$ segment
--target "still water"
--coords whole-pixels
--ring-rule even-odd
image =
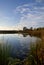
[[[35,43],[41,40],[39,39],[41,38],[39,38],[32,36],[32,37],[28,35],[27,36],[20,34],[0,34],[0,44],[10,45],[11,47],[10,52],[12,57],[18,57],[23,59],[25,56],[26,58],[26,56],[30,49],[30,45]]]

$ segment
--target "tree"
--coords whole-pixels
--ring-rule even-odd
[[[26,29],[27,31],[27,27],[23,27],[24,32]]]

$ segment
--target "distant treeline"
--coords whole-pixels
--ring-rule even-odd
[[[28,33],[28,35],[32,36],[36,36],[42,38],[44,37],[44,27],[35,28],[31,27],[29,30],[27,27],[23,27],[23,30],[19,31],[21,33]]]
[[[34,27],[26,28],[28,27],[23,27],[23,31],[28,30],[32,30],[30,31],[35,30],[44,30],[44,27],[32,28]]]

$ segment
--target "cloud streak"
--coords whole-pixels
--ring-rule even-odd
[[[38,5],[37,7],[37,3],[33,3],[29,4],[24,4],[21,6],[16,7],[16,13],[19,13],[21,16],[19,21],[20,21],[17,25],[18,28],[21,29],[25,26],[29,28],[30,27],[40,27],[44,26],[44,6],[40,6]],[[42,26],[41,24],[42,22]]]

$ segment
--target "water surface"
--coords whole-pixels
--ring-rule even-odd
[[[27,36],[20,34],[0,34],[0,44],[11,45],[11,50],[10,48],[11,53],[10,51],[12,57],[16,57],[23,58],[26,56],[30,49],[30,45],[35,43],[41,40],[39,39],[41,38],[33,37],[32,37],[28,35]]]

